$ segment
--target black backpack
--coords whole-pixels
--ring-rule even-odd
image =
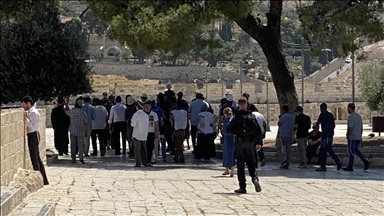
[[[245,114],[240,115],[238,112],[237,116],[238,115],[236,119],[236,135],[241,136],[255,136],[258,130],[258,124],[256,119],[252,112],[249,111]]]

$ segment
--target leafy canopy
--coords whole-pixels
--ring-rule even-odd
[[[378,111],[384,111],[384,60],[379,63],[371,64],[364,66],[359,75],[361,81],[362,95],[363,99],[365,100],[367,105],[371,110]]]
[[[360,37],[364,37],[374,41],[378,41],[384,39],[384,23],[382,17],[384,10],[382,1],[370,0],[361,1],[359,0],[349,0],[327,1],[317,0],[312,4],[301,4],[297,7],[300,15],[300,19],[302,23],[303,33],[306,38],[314,41],[327,47],[332,47],[335,43],[339,44],[345,53],[355,51],[359,48],[359,44],[353,42]]]
[[[59,11],[55,2],[49,2],[45,1],[39,3],[30,14],[17,13],[12,16],[12,21],[5,20],[1,23],[0,50],[0,81],[1,103],[20,101],[24,95],[30,95],[36,100],[49,100],[59,95],[68,96],[91,91],[89,76],[90,72],[89,66],[85,61],[87,46],[87,41],[85,36],[82,32],[82,25],[76,20],[62,24],[59,19]]]
[[[198,37],[194,37],[202,25],[206,25],[211,23],[224,15],[226,18],[233,19],[244,16],[252,4],[252,0],[232,1],[211,0],[207,1],[192,0],[170,1],[155,0],[151,1],[146,0],[126,1],[96,1],[88,0],[87,4],[95,15],[110,23],[111,27],[108,35],[111,39],[115,39],[135,50],[146,50],[152,52],[157,49],[167,52],[172,51],[178,55],[193,45],[200,44],[205,44],[211,40]]]

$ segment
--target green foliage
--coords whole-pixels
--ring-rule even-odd
[[[379,17],[383,12],[383,3],[380,1],[371,0],[361,1],[353,0],[325,1],[317,0],[308,5],[302,4],[297,8],[300,15],[300,19],[302,22],[303,31],[305,38],[312,40],[327,47],[332,47],[335,42],[340,43],[346,56],[350,52],[358,49],[359,45],[353,42],[359,37],[365,37],[371,40],[376,41],[384,39],[384,27],[383,20]]]
[[[30,95],[36,100],[49,100],[59,95],[66,96],[74,95],[91,91],[90,78],[89,80],[90,70],[89,66],[85,61],[87,45],[87,41],[85,36],[82,32],[82,27],[80,22],[75,20],[62,24],[59,19],[59,11],[55,3],[46,1],[40,3],[31,14],[26,14],[18,13],[12,17],[12,21],[5,21],[1,23],[0,66],[0,81],[1,103],[20,101],[24,95]]]
[[[201,26],[209,24],[226,14],[226,18],[231,18],[232,20],[236,17],[245,16],[248,6],[252,4],[252,0],[240,1],[221,1],[219,0],[203,1],[194,0],[190,1],[164,1],[160,0],[148,1],[93,1],[89,0],[87,3],[91,10],[99,17],[111,24],[110,38],[117,40],[135,50],[146,50],[153,53],[157,48],[166,52],[171,51],[176,55],[180,54],[196,45],[200,45],[208,43],[205,39],[194,37]],[[237,8],[235,10],[228,8]]]
[[[17,14],[29,15],[35,11],[37,7],[39,7],[40,4],[46,0],[1,0],[0,3],[0,19],[3,20],[9,19]],[[54,2],[54,0],[51,1]]]
[[[384,111],[384,61],[381,62],[364,66],[359,75],[359,79],[361,80],[362,96],[365,101],[367,105],[371,110],[378,111]]]

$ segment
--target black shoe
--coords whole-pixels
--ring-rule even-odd
[[[72,161],[71,163],[76,164],[77,162],[76,161]]]
[[[347,167],[343,168],[342,169],[342,170],[347,171],[354,171],[353,168]]]
[[[260,185],[258,181],[258,179],[257,181],[256,179],[251,182],[254,184],[256,192],[261,192],[261,190],[262,190]]]
[[[89,157],[91,156],[87,154],[85,155],[83,156],[85,157]]]
[[[91,154],[89,155],[91,156],[97,156],[97,153],[93,153]]]
[[[176,163],[179,163],[180,161],[176,159],[174,159],[175,164]]]
[[[167,160],[165,159],[163,159],[163,162],[167,162]]]
[[[339,171],[342,167],[342,163],[340,162],[337,166],[337,171]]]
[[[105,156],[106,151],[104,150],[101,151],[101,156]]]
[[[318,168],[317,167],[316,171],[321,172],[325,172],[326,170],[326,168],[320,168],[322,167]]]
[[[313,164],[311,160],[308,160],[307,163],[307,165],[312,165]]]
[[[84,164],[85,164],[84,160],[80,160],[81,163]]]
[[[57,155],[62,156],[63,156],[63,153],[60,153]]]
[[[364,162],[364,171],[368,170],[371,164],[370,160],[369,162],[368,160],[365,164]]]
[[[280,169],[284,169],[284,167],[288,165],[286,162],[287,161],[283,161],[281,164]]]
[[[153,165],[151,164],[148,164],[144,165],[144,167],[153,167]]]
[[[50,184],[48,182],[44,182],[45,187],[46,186]]]
[[[185,164],[185,161],[183,160],[181,160],[180,163]]]
[[[70,155],[68,153],[64,153],[66,155]]]
[[[141,165],[136,165],[133,167],[141,167]]]
[[[123,153],[115,153],[115,155],[121,155]]]
[[[236,193],[243,194],[247,193],[246,189],[240,188],[234,191]]]

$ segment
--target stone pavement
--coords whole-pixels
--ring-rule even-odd
[[[223,170],[220,161],[205,163],[194,161],[191,154],[187,151],[187,163],[182,165],[171,162],[158,164],[150,168],[134,168],[134,161],[123,156],[112,156],[113,151],[108,151],[107,156],[86,158],[86,164],[71,164],[69,156],[60,157],[59,162],[46,168],[50,184],[37,192],[30,195],[24,201],[24,205],[32,207],[42,203],[57,203],[55,215],[172,215],[343,215],[384,215],[383,198],[383,188],[384,170],[374,169],[365,172],[360,169],[350,172],[336,171],[334,167],[330,167],[326,173],[316,173],[313,168],[301,170],[295,168],[288,170],[279,170],[277,164],[268,164],[259,171],[262,189],[262,193],[256,193],[251,185],[247,188],[249,194],[237,195],[232,192],[237,188],[237,178],[221,177]],[[170,155],[167,161],[171,161]]]

